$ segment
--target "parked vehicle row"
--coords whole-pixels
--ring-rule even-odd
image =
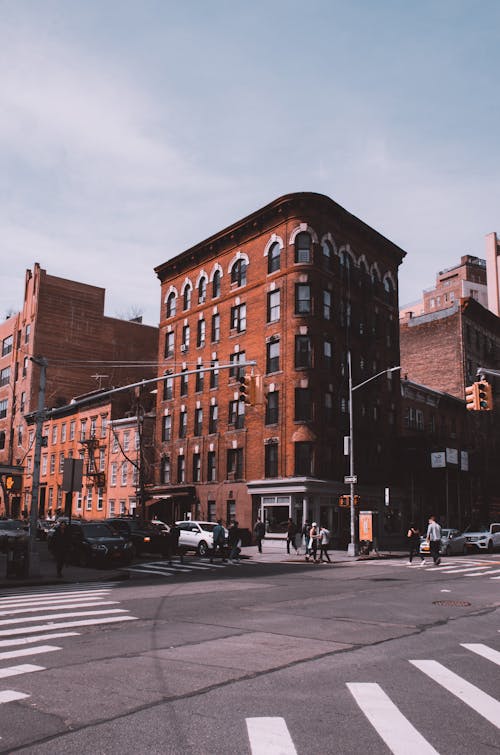
[[[459,529],[442,528],[441,532],[440,553],[447,556],[452,555],[464,555],[469,552],[478,550],[481,551],[493,552],[496,548],[500,548],[500,523],[495,523],[490,525],[469,526],[462,533]],[[424,535],[421,539],[420,553],[429,553],[429,545]]]

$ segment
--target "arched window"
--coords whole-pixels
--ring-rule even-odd
[[[166,317],[168,318],[174,316],[176,313],[176,295],[173,291],[167,296],[166,309]]]
[[[351,259],[350,255],[346,252],[342,251],[339,256],[340,256],[340,263],[341,267],[345,269],[346,271],[350,270],[351,264]]]
[[[247,264],[245,259],[239,257],[233,265],[231,269],[231,284],[235,284],[238,286],[242,286],[246,285],[247,279]]]
[[[202,277],[199,282],[198,287],[198,303],[203,303],[206,301],[207,285],[207,281],[206,277]]]
[[[213,298],[219,297],[221,293],[221,274],[220,270],[216,270],[213,275],[212,288],[212,294]]]
[[[185,286],[183,294],[183,309],[184,311],[190,309],[191,305],[192,289],[190,284],[189,284]]]
[[[324,269],[329,271],[332,270],[333,264],[333,250],[331,245],[329,241],[325,240],[321,244],[322,254],[322,266]]]
[[[384,289],[387,298],[390,299],[392,298],[394,293],[394,289],[392,281],[390,277],[386,276],[383,281]]]
[[[295,241],[295,263],[307,263],[311,262],[311,236],[306,232],[301,232],[296,236]]]
[[[280,268],[280,258],[281,250],[279,242],[274,242],[269,249],[268,254],[268,272],[269,274],[279,270]]]

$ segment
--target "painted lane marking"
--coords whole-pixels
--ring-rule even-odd
[[[247,730],[250,743],[250,747],[252,755],[298,755],[288,730],[285,720],[279,717],[257,717],[246,719]]]
[[[120,601],[85,601],[84,603],[80,602],[64,604],[59,604],[57,605],[51,604],[51,609],[66,609],[83,608],[97,606],[118,605]],[[47,605],[34,607],[34,606],[13,609],[5,611],[0,611],[0,617],[24,613],[33,613],[47,610]]]
[[[500,573],[500,569],[493,569],[486,573],[489,575],[492,574],[496,574]],[[480,574],[471,574],[466,576],[476,576],[483,576]]]
[[[462,647],[463,647],[491,661],[500,666],[500,652],[493,649],[483,644],[477,643],[461,643]]]
[[[94,616],[105,614],[127,613],[127,609],[106,609],[108,610],[97,611],[88,611],[47,614],[41,616],[31,617],[27,617],[12,619],[4,619],[0,621],[0,626],[19,624],[26,622],[64,618],[69,618],[81,616]]]
[[[374,683],[348,683],[347,686],[361,710],[394,755],[438,755],[437,752],[400,711],[379,685]]]
[[[22,664],[17,666],[7,667],[0,670],[0,678],[6,678],[12,676],[39,671],[45,670],[45,667],[29,664]]]
[[[477,687],[468,682],[436,661],[430,660],[410,660],[410,663],[420,670],[436,682],[453,694],[463,702],[482,716],[491,723],[500,728],[500,703]]]
[[[27,648],[15,650],[10,651],[0,652],[0,660],[4,660],[14,658],[32,655],[60,650],[62,649],[61,647],[48,645],[42,645],[35,647]]]
[[[0,636],[11,636],[35,633],[39,631],[48,631],[52,629],[69,628],[80,626],[93,626],[103,624],[116,622],[137,620],[139,618],[134,616],[123,615],[118,617],[112,617],[97,619],[91,619],[78,621],[64,622],[49,624],[38,625],[34,627],[25,627],[12,629],[0,630]]]
[[[56,600],[64,600],[78,599],[106,597],[110,590],[97,590],[95,591],[84,591],[72,592],[63,594],[59,593],[51,593],[40,595],[25,595],[16,597],[0,598],[0,608],[10,605],[21,605],[25,604],[49,602]]]
[[[27,694],[9,690],[0,691],[0,704],[14,701],[24,699],[30,696]]]
[[[39,641],[43,641],[72,636],[79,636],[79,632],[62,632],[58,633],[38,635],[32,637],[11,639],[7,640],[0,640],[0,648],[7,647],[25,645]]]

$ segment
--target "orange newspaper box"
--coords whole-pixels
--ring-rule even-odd
[[[359,541],[373,541],[373,512],[369,511],[363,511],[359,513]]]

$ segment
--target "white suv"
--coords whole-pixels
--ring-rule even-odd
[[[213,549],[213,531],[216,525],[216,522],[189,521],[177,521],[176,525],[180,528],[179,547],[188,550],[194,550],[199,556],[204,557]],[[228,532],[225,528],[225,539],[227,542]]]

